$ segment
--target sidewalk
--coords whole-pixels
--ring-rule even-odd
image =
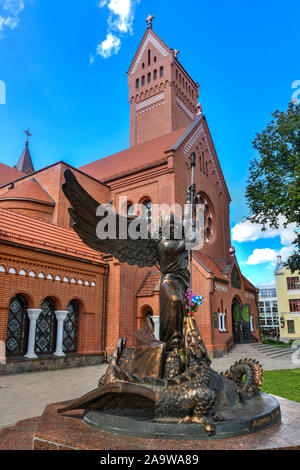
[[[23,374],[0,377],[0,428],[15,424],[17,421],[38,416],[42,414],[47,404],[68,400],[79,397],[97,387],[98,381],[100,377],[106,370],[107,364],[97,366],[85,367]],[[271,358],[247,345],[239,345],[227,356],[213,360],[212,367],[218,372],[225,371],[238,360],[245,357],[253,358],[259,360],[265,370],[288,369],[292,369],[299,368],[300,366],[292,363],[291,356],[276,358]]]

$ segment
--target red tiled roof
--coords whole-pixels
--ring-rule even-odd
[[[2,186],[17,179],[23,177],[21,176],[26,176],[22,172],[5,164],[1,163],[0,164],[0,186]]]
[[[218,278],[223,280],[223,279],[227,281],[226,277],[222,274],[222,272],[219,267],[213,259],[197,251],[193,251],[193,254],[196,258],[208,271],[212,273]]]
[[[137,297],[149,296],[153,295],[155,288],[159,282],[161,278],[161,273],[159,272],[149,272],[144,280],[141,285],[137,293]]]
[[[0,240],[4,240],[28,247],[32,247],[74,257],[93,261],[99,263],[103,263],[101,254],[91,249],[82,242],[76,233],[72,230],[63,228],[56,225],[39,220],[5,209],[0,209]]]
[[[28,199],[43,202],[49,204],[54,205],[54,202],[36,180],[32,179],[19,184],[12,189],[1,195],[0,199]]]
[[[101,181],[106,181],[146,167],[156,163],[160,163],[166,159],[165,151],[169,150],[172,146],[180,137],[187,128],[184,128],[159,137],[130,148],[123,151],[101,159],[80,167],[80,170]]]

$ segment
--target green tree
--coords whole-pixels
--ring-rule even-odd
[[[256,135],[253,145],[260,155],[250,162],[250,175],[247,182],[246,195],[251,214],[249,218],[252,222],[263,224],[263,231],[267,223],[273,228],[279,228],[279,216],[285,216],[285,225],[295,222],[297,234],[294,244],[295,248],[294,254],[288,259],[288,265],[292,272],[300,269],[300,235],[299,231],[300,223],[300,104],[289,103],[287,111],[277,111],[273,113],[273,120],[269,123],[264,131]]]

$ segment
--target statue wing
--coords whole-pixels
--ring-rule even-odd
[[[98,238],[96,231],[98,223],[106,216],[114,213],[110,208],[97,202],[78,182],[71,170],[67,169],[64,174],[65,182],[62,186],[63,191],[71,204],[69,211],[72,222],[72,226],[84,243],[93,249],[102,253],[111,254],[121,262],[126,262],[130,265],[136,265],[140,267],[151,267],[159,261],[155,240],[150,238],[150,233],[148,239],[140,239],[134,240],[128,237],[125,239],[119,239],[119,227],[126,225],[127,228],[129,223],[133,221],[136,217],[126,217],[116,214],[116,239],[102,239]],[[102,217],[95,214],[100,205],[102,206],[104,215]]]

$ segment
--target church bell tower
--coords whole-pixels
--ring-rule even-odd
[[[193,80],[178,61],[178,51],[170,48],[157,36],[152,27],[153,16],[149,15],[147,19],[148,26],[129,69],[128,74],[130,113],[130,147],[134,146],[188,126],[196,117],[198,110],[197,106],[199,93],[199,84]]]

